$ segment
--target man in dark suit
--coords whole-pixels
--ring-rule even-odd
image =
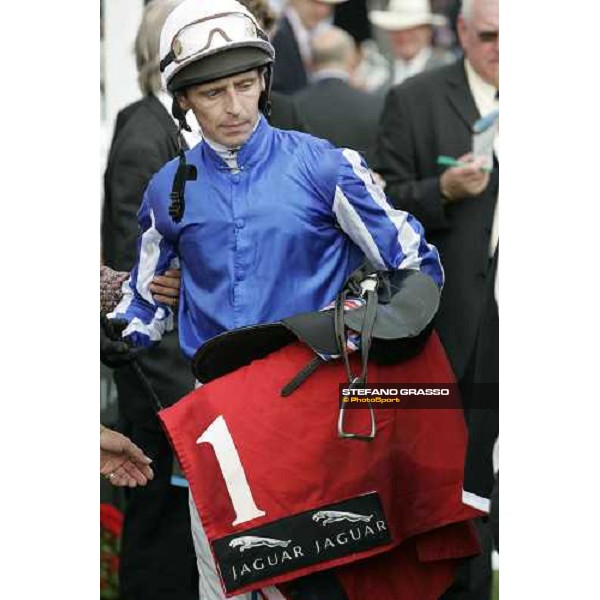
[[[478,502],[482,510],[490,513],[490,522],[496,549],[499,550],[498,531],[498,466],[497,462],[499,427],[499,369],[499,324],[497,272],[498,256],[499,249],[497,248],[489,271],[484,294],[484,303],[478,331],[473,360],[474,384],[470,401],[472,408],[468,415],[469,438],[465,465],[464,488],[464,495],[470,498],[472,504]]]
[[[145,486],[127,491],[119,570],[120,596],[123,600],[165,600],[175,597],[185,600],[197,600],[197,570],[190,530],[187,489],[172,485],[173,453],[137,374],[129,364],[114,369],[113,376],[117,387],[119,406],[119,428],[153,459],[154,479]],[[179,143],[187,147],[185,139],[179,140],[177,126],[164,105],[169,101],[161,94],[158,66],[158,45],[162,24],[179,0],[154,0],[145,7],[135,46],[140,87],[145,97],[122,110],[117,120],[104,178],[105,193],[102,224],[102,250],[105,263],[121,272],[130,270],[135,260],[138,229],[136,214],[149,179],[166,162],[176,155]],[[188,365],[180,353],[176,330],[164,338],[165,344],[139,355],[136,360],[165,406],[172,404],[193,389],[194,381]]]
[[[308,82],[308,77],[307,68],[300,52],[300,48],[291,26],[289,17],[284,15],[279,22],[275,36],[273,38],[273,42],[276,52],[276,65],[274,66],[273,85],[273,90],[281,93],[290,94],[304,88]]]
[[[118,129],[115,134],[110,150],[104,178],[105,197],[103,207],[102,235],[104,261],[116,270],[129,270],[134,262],[136,252],[135,245],[138,230],[136,214],[146,185],[150,177],[166,162],[176,155],[178,147],[177,126],[156,95],[150,93],[141,100],[123,109],[121,118],[117,117]]]
[[[378,122],[383,106],[383,96],[372,94],[355,88],[350,84],[355,65],[355,45],[351,35],[336,27],[331,27],[314,37],[312,45],[313,56],[314,80],[312,84],[294,96],[294,100],[305,126],[307,132],[330,141],[338,147],[348,147],[365,155],[368,163],[372,156]]]
[[[458,379],[465,375],[473,351],[486,277],[491,258],[490,241],[498,188],[498,164],[496,160],[491,174],[481,170],[482,161],[478,159],[468,160],[472,142],[472,125],[481,115],[473,89],[484,106],[487,100],[492,108],[498,72],[497,16],[494,24],[493,11],[497,15],[497,0],[472,0],[474,8],[485,8],[472,16],[490,12],[492,16],[469,22],[469,31],[478,27],[490,27],[483,34],[496,35],[496,39],[480,41],[476,33],[474,44],[469,40],[463,44],[466,59],[431,72],[421,74],[391,89],[386,99],[378,134],[376,169],[386,181],[386,193],[396,207],[409,211],[420,219],[440,251],[446,273],[446,281],[438,323],[438,328]],[[436,164],[439,154],[461,159],[466,165],[445,169]],[[461,16],[463,36],[465,40],[467,23]],[[484,97],[490,91],[492,99]]]
[[[308,85],[312,59],[310,44],[312,36],[316,34],[321,27],[325,26],[333,14],[334,5],[342,3],[347,0],[290,0],[278,24],[272,40],[276,55],[273,73],[273,90],[287,94],[293,94]]]
[[[411,212],[423,223],[428,237],[439,249],[446,275],[446,281],[436,324],[437,328],[463,392],[469,399],[475,377],[475,349],[484,307],[486,284],[496,243],[494,222],[498,191],[497,145],[491,174],[483,170],[485,159],[471,156],[472,126],[476,120],[496,107],[498,80],[498,0],[464,0],[457,30],[466,58],[451,65],[418,75],[391,89],[386,98],[378,135],[376,169],[386,181],[386,193],[396,207]],[[484,548],[480,566],[450,591],[447,598],[478,599],[489,598],[491,567],[487,552],[488,540],[483,538]],[[463,164],[445,169],[436,163],[440,154],[456,158]]]
[[[435,163],[439,154],[462,158],[471,148],[471,126],[480,116],[469,88],[462,59],[453,65],[418,76],[391,90],[386,99],[378,136],[376,169],[386,181],[386,193],[396,207],[417,215],[440,252],[446,273],[446,281],[437,326],[456,375],[460,379],[465,375],[472,352],[481,308],[485,280],[489,262],[489,245],[498,185],[498,169],[496,164],[491,175],[481,172],[477,163],[465,168],[456,167],[445,170]]]

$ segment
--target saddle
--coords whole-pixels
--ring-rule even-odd
[[[280,390],[281,396],[289,396],[321,365],[331,360],[343,359],[350,388],[363,387],[367,380],[369,360],[381,365],[391,365],[410,359],[420,352],[432,331],[432,321],[439,307],[440,291],[430,277],[418,271],[408,270],[389,272],[376,271],[370,264],[366,263],[352,273],[331,305],[322,310],[298,314],[274,323],[243,327],[217,336],[206,343],[197,351],[192,360],[192,371],[200,382],[206,383],[223,376],[266,356],[297,340],[301,341],[315,353],[315,357]],[[371,440],[375,437],[376,427],[373,409],[369,406],[371,413],[371,434],[360,435],[344,431],[345,408],[341,407],[338,423],[338,435],[342,437]],[[352,372],[348,356],[353,349],[361,349],[361,372],[357,375]],[[355,342],[349,344],[349,334]]]

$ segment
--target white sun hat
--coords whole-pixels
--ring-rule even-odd
[[[369,18],[374,25],[386,30],[398,30],[407,29],[423,25],[444,25],[446,21],[445,17],[438,15],[432,13],[429,0],[390,0],[387,10],[374,10],[369,12]]]

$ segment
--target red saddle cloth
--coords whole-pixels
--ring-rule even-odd
[[[289,397],[281,397],[279,390],[315,356],[303,345],[297,342],[207,384],[159,414],[187,478],[227,596],[278,584],[285,594],[285,582],[320,570],[332,568],[350,600],[435,600],[450,585],[458,559],[478,554],[479,548],[470,520],[482,514],[461,502],[466,441],[466,431],[461,408],[428,408],[427,399],[412,400],[410,405],[424,408],[375,407],[377,434],[373,441],[338,438],[339,385],[348,379],[340,361],[323,365]],[[438,337],[433,333],[419,356],[392,367],[369,364],[369,388],[378,383],[454,383],[454,377]],[[365,409],[346,410],[346,430],[369,432],[371,411]],[[359,370],[358,357],[350,357],[355,373]]]

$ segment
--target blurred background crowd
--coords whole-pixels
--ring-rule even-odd
[[[496,125],[488,156],[473,156],[473,123],[498,109],[498,0],[420,0],[240,0],[257,17],[275,47],[271,125],[306,132],[362,153],[393,206],[413,213],[425,227],[427,239],[438,247],[446,274],[444,295],[436,326],[466,400],[466,415],[472,442],[467,459],[468,501],[488,512],[493,492],[497,494],[497,411],[468,411],[480,401],[478,384],[498,382],[498,130]],[[171,99],[161,85],[157,62],[161,24],[180,0],[101,0],[101,172],[102,264],[125,274],[134,264],[137,230],[136,213],[149,178],[177,153],[178,143],[190,149],[202,139],[198,125],[188,116],[192,131],[179,134],[171,112]],[[125,508],[120,555],[121,599],[197,598],[197,575],[190,533],[187,489],[173,469],[173,456],[137,373],[126,365],[111,371],[103,366],[101,382],[102,422],[129,436],[153,461],[154,478],[144,487],[119,492],[103,481],[102,500]],[[137,360],[166,407],[194,388],[190,369],[179,352],[176,331],[166,336],[160,345]],[[488,522],[482,526],[483,559],[471,562],[444,599],[485,600],[490,597],[492,537]],[[443,165],[440,156],[456,161]]]
[[[324,2],[305,2],[294,0],[266,0],[253,3],[266,28],[270,30],[277,52],[277,66],[273,89],[291,96],[329,77],[330,70],[338,70],[338,79],[343,71],[349,88],[368,94],[355,97],[374,102],[368,116],[369,124],[376,124],[386,91],[392,86],[419,72],[451,61],[461,54],[456,29],[460,0],[434,0],[430,2],[382,0],[352,0]],[[105,165],[118,111],[140,97],[137,76],[136,60],[132,48],[144,7],[150,0],[101,0],[101,167]],[[308,99],[300,97],[299,102],[303,105],[300,113],[311,127],[316,112]],[[339,28],[334,36],[321,38],[319,34],[332,26]],[[144,89],[143,93],[159,91]]]

